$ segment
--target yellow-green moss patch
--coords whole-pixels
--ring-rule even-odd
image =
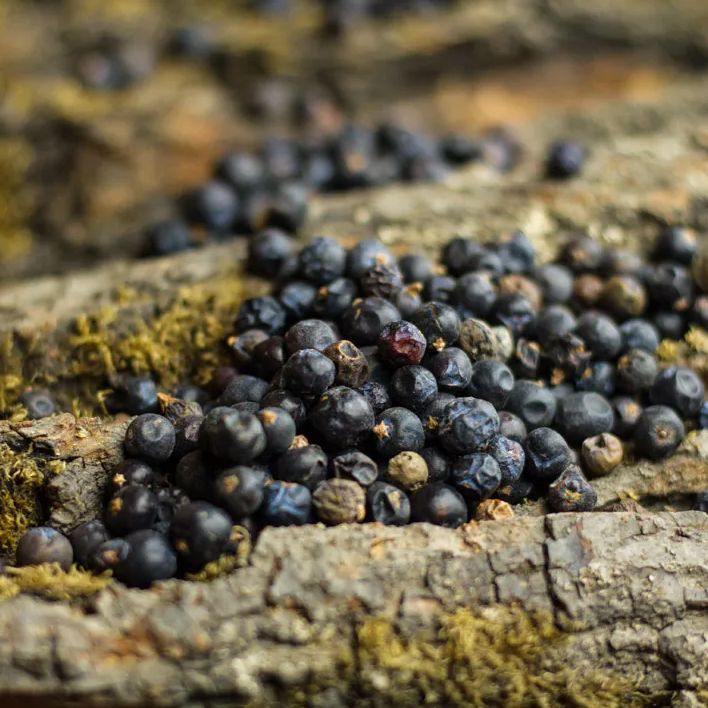
[[[6,552],[14,551],[18,540],[27,528],[41,523],[42,515],[39,493],[45,482],[45,472],[43,463],[32,455],[31,449],[17,454],[7,444],[0,444],[0,549]]]
[[[299,705],[308,705],[314,696],[329,688],[344,692],[352,706],[392,705],[411,706],[430,705],[519,708],[527,706],[627,707],[649,705],[654,698],[637,692],[631,678],[570,666],[563,650],[574,634],[559,629],[549,615],[528,613],[518,607],[494,606],[477,611],[462,609],[442,617],[438,632],[405,639],[388,619],[366,619],[355,627],[351,649],[333,651],[332,662],[323,662],[322,674],[311,676],[309,685],[289,690],[284,699]]]
[[[0,600],[5,589],[6,599],[20,592],[35,594],[51,600],[69,600],[91,596],[106,587],[111,581],[111,574],[96,575],[73,566],[67,571],[62,570],[58,564],[44,564],[17,568],[12,567],[6,569],[7,577],[2,579],[6,587],[0,586]],[[17,592],[11,591],[13,584]]]
[[[31,150],[26,142],[15,138],[0,138],[0,262],[11,262],[27,255],[32,245],[31,233],[26,225],[32,209],[32,197],[25,186],[26,174],[31,158]]]

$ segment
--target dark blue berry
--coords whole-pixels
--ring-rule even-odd
[[[576,392],[559,401],[555,419],[555,423],[558,430],[571,444],[579,444],[585,439],[599,434],[612,431],[614,424],[614,416],[612,407],[606,398],[600,394],[593,392]]]
[[[536,316],[536,312],[531,302],[523,295],[517,293],[501,294],[496,300],[492,309],[491,318],[493,322],[506,326],[516,338],[528,330],[532,329]]]
[[[488,401],[498,409],[504,407],[514,387],[515,381],[514,376],[509,368],[504,363],[491,359],[484,359],[475,363],[472,369],[468,392],[471,396]]]
[[[140,530],[129,535],[124,539],[128,546],[128,551],[126,557],[119,561],[114,570],[115,576],[122,582],[131,587],[146,588],[156,581],[167,579],[175,575],[177,568],[177,557],[173,549],[164,535],[151,530]]]
[[[44,563],[58,563],[62,569],[68,570],[74,558],[72,544],[64,535],[54,529],[47,527],[35,527],[27,530],[20,539],[16,551],[16,562],[18,566],[38,565]]]
[[[243,466],[238,466],[222,471],[216,479],[213,486],[214,501],[222,507],[235,519],[240,519],[253,513],[258,509],[262,502],[266,477],[263,471],[255,467]]]
[[[266,437],[266,448],[265,453],[270,457],[280,455],[288,449],[294,438],[296,433],[296,425],[291,415],[283,409],[278,407],[263,407],[255,415],[260,421]]]
[[[328,284],[319,288],[312,306],[313,313],[320,317],[331,318],[339,318],[352,304],[357,294],[357,286],[351,279],[342,277],[334,280]]]
[[[552,338],[564,335],[573,331],[577,325],[577,321],[570,309],[560,303],[543,308],[538,314],[535,320],[533,328],[533,336],[540,342],[549,342]]]
[[[548,503],[551,510],[555,512],[578,512],[591,511],[597,503],[597,494],[577,465],[570,465],[564,471],[548,488]]]
[[[527,429],[523,420],[512,412],[504,410],[499,410],[500,428],[500,434],[503,436],[520,443],[524,441],[527,435]]]
[[[359,284],[362,295],[366,297],[373,296],[380,297],[386,299],[393,300],[403,286],[403,278],[401,273],[396,264],[380,263],[376,263],[364,272],[359,280]]]
[[[278,275],[281,271],[284,263],[293,254],[293,240],[289,235],[276,229],[267,229],[251,237],[248,246],[248,257],[249,269],[256,274],[269,278]]]
[[[259,377],[265,379],[269,380],[279,372],[287,358],[284,338],[278,335],[274,335],[260,342],[253,348],[252,357],[252,367]]]
[[[596,359],[608,361],[613,360],[620,351],[622,344],[622,336],[615,323],[608,317],[601,313],[591,311],[581,315],[577,322],[576,333],[583,341],[586,347]]]
[[[400,526],[409,523],[411,513],[410,502],[405,492],[393,485],[383,482],[374,482],[367,490],[367,516],[369,520],[387,525],[393,525]]]
[[[57,406],[48,391],[41,389],[30,389],[23,392],[19,397],[19,401],[26,410],[28,419],[32,420],[36,419],[40,419],[51,415],[57,411]]]
[[[374,412],[365,396],[352,389],[345,386],[336,386],[325,392],[314,406],[310,414],[311,423],[323,438],[329,447],[339,449],[355,446],[361,442],[364,437],[368,435],[374,424]]]
[[[456,528],[467,521],[468,511],[463,497],[454,488],[442,483],[436,483],[427,485],[412,493],[410,500],[411,512],[411,522],[426,522],[449,528]]]
[[[333,362],[320,352],[314,349],[301,349],[290,356],[283,367],[282,372],[282,382],[285,388],[302,397],[309,398],[320,395],[333,384],[336,374],[336,368]]]
[[[442,260],[449,273],[454,276],[459,276],[463,274],[477,269],[477,265],[480,258],[486,249],[478,242],[464,237],[457,237],[452,239],[447,243],[442,252]]]
[[[525,461],[525,454],[523,446],[518,442],[502,435],[495,437],[487,447],[486,452],[494,458],[499,466],[501,474],[501,485],[509,485],[519,478],[524,469]]]
[[[698,420],[698,425],[699,429],[703,430],[708,428],[708,401],[704,401],[701,406],[699,413]]]
[[[274,471],[274,476],[281,481],[292,482],[304,485],[312,490],[327,477],[328,461],[327,456],[319,445],[312,444],[300,446],[294,446],[290,448],[277,459]]]
[[[687,266],[691,265],[693,259],[698,250],[698,241],[695,232],[685,227],[679,226],[674,226],[663,229],[659,235],[655,244],[654,257],[658,260],[672,261]]]
[[[639,394],[650,388],[654,382],[657,374],[657,363],[652,353],[639,349],[631,349],[618,360],[616,373],[617,387],[620,392],[628,394]]]
[[[220,508],[203,501],[196,501],[181,506],[175,513],[170,526],[170,538],[175,549],[181,566],[187,571],[197,571],[210,562],[214,561],[229,550],[231,545],[231,532],[233,523],[230,516]]]
[[[426,301],[434,301],[448,304],[454,302],[456,297],[455,292],[457,288],[457,280],[451,276],[443,275],[433,275],[425,284],[423,290],[423,296]]]
[[[252,413],[237,410],[227,407],[218,406],[211,410],[205,418],[201,430],[200,439],[203,449],[216,458],[228,463],[246,463],[254,459],[264,451],[267,443],[266,435],[260,422]]]
[[[299,272],[306,280],[317,285],[324,285],[343,275],[345,270],[346,258],[346,251],[336,240],[319,236],[303,248],[299,256]]]
[[[423,300],[421,296],[422,286],[418,283],[414,283],[403,287],[394,298],[393,302],[404,318],[408,318],[423,305]]]
[[[105,526],[101,520],[92,520],[83,523],[77,527],[69,534],[69,538],[73,551],[73,559],[80,566],[87,569],[92,568],[92,557],[99,546],[108,539],[109,535]]]
[[[451,482],[462,495],[467,503],[469,509],[473,509],[479,502],[490,497],[500,485],[502,478],[498,462],[489,454],[479,452],[460,457],[451,464]]]
[[[515,481],[510,484],[500,486],[495,493],[493,497],[511,504],[519,504],[532,495],[534,488],[533,482],[524,474]]]
[[[175,446],[176,436],[173,424],[163,416],[157,414],[147,413],[133,418],[126,431],[124,446],[127,455],[151,463],[161,463],[169,459]]]
[[[550,425],[553,421],[556,411],[557,404],[556,399],[549,389],[541,386],[535,382],[526,380],[520,380],[515,383],[504,407],[519,417],[529,430]]]
[[[150,488],[154,487],[158,478],[153,468],[143,461],[130,459],[125,459],[113,469],[106,489],[107,495],[111,496],[128,484],[135,484],[144,486]]]
[[[151,528],[157,518],[158,505],[156,496],[150,489],[137,485],[127,485],[118,491],[109,501],[105,513],[105,523],[112,535],[122,536],[137,530]]]
[[[616,383],[616,370],[614,365],[608,362],[597,361],[590,364],[578,378],[575,383],[577,390],[582,391],[593,391],[599,393],[608,398],[614,394]]]
[[[454,302],[460,314],[463,319],[474,318],[485,318],[492,308],[497,297],[497,292],[489,274],[482,272],[470,272],[461,276],[457,281],[454,293]]]
[[[181,220],[175,219],[158,222],[148,229],[146,241],[146,245],[147,255],[162,256],[170,255],[181,252],[190,248],[195,244],[190,230],[186,223]]]
[[[263,525],[276,526],[303,525],[309,521],[312,503],[311,489],[300,484],[281,481],[275,481],[265,487],[264,499],[258,514]]]
[[[303,319],[312,313],[317,295],[317,288],[313,285],[304,281],[294,280],[285,284],[278,295],[278,300],[291,320],[299,320]]]
[[[601,265],[604,258],[604,250],[602,245],[589,236],[581,234],[570,240],[564,247],[561,253],[560,259],[566,265],[575,273],[585,273],[598,270]]]
[[[348,450],[337,455],[330,459],[330,465],[331,472],[334,477],[352,480],[365,487],[370,485],[375,482],[379,475],[378,465],[368,456],[358,450]]]
[[[442,447],[452,454],[463,455],[475,452],[484,449],[499,432],[499,416],[491,403],[471,396],[457,399],[448,405],[442,417],[438,430],[438,439]]]
[[[259,403],[268,389],[268,382],[264,380],[254,376],[242,374],[236,376],[229,382],[224,390],[217,400],[217,405],[222,406],[230,406],[247,401]]]
[[[658,264],[651,269],[646,278],[646,287],[651,302],[656,309],[675,310],[686,309],[693,298],[694,287],[690,271],[685,267],[676,263],[667,262]]]
[[[266,178],[263,162],[257,156],[246,152],[233,151],[226,154],[217,165],[215,172],[216,176],[228,183],[240,194],[247,193],[264,186]]]
[[[253,365],[253,354],[257,345],[268,339],[268,334],[262,330],[258,329],[249,329],[228,338],[226,342],[235,365],[239,370],[243,371],[251,369]]]
[[[580,172],[583,166],[585,159],[585,151],[582,146],[574,142],[566,141],[556,141],[549,148],[545,167],[546,175],[551,178],[568,178],[574,176]]]
[[[544,303],[551,305],[562,304],[566,303],[571,299],[573,291],[573,275],[567,267],[559,264],[545,264],[536,268],[533,272],[533,278],[536,283],[541,289]]]
[[[157,395],[157,388],[155,382],[148,378],[125,375],[119,375],[112,382],[112,391],[106,400],[107,409],[111,413],[123,412],[132,415],[139,415],[145,413],[158,412],[159,406]]]
[[[528,478],[535,482],[546,483],[556,479],[573,461],[573,454],[565,439],[555,430],[545,427],[541,427],[530,432],[524,444],[526,456],[526,471]]]
[[[531,271],[534,266],[536,254],[534,246],[528,237],[521,231],[515,231],[500,242],[497,247],[497,253],[503,263],[504,271],[508,273],[527,273]]]
[[[97,546],[89,559],[88,567],[95,572],[102,573],[108,570],[115,571],[118,566],[125,561],[130,552],[131,546],[125,539],[119,538],[105,540]]]
[[[379,242],[374,240],[361,240],[347,253],[346,270],[348,277],[358,281],[367,270],[378,263],[385,264],[394,264],[395,260],[388,248]]]
[[[703,382],[697,373],[690,368],[671,366],[659,372],[652,385],[649,394],[652,403],[671,407],[679,413],[683,418],[695,417],[699,412],[704,401],[705,389]]]
[[[625,352],[634,349],[640,349],[650,353],[654,353],[659,345],[660,339],[659,333],[656,327],[650,322],[644,319],[631,319],[622,323],[619,328],[622,341],[621,351]]]
[[[454,308],[443,303],[435,302],[430,302],[425,304],[411,316],[411,322],[418,327],[425,337],[429,347],[436,351],[440,351],[446,347],[455,344],[459,338],[461,325],[460,318]]]
[[[187,195],[184,199],[185,216],[193,223],[201,225],[217,233],[228,233],[235,224],[239,209],[239,200],[233,189],[225,182],[218,180],[212,180]]]
[[[392,377],[389,389],[391,397],[395,405],[404,406],[418,413],[422,412],[433,400],[438,392],[437,382],[434,375],[427,369],[419,365],[402,366],[395,371]]]
[[[422,448],[419,453],[426,463],[428,468],[428,483],[443,482],[447,481],[450,474],[451,459],[438,447],[434,446]]]
[[[402,274],[405,283],[418,283],[425,284],[434,274],[434,268],[432,262],[427,257],[420,254],[411,253],[403,256],[398,260],[398,265]]]
[[[372,345],[377,343],[380,334],[385,325],[395,321],[401,321],[401,314],[394,305],[387,300],[377,297],[368,297],[362,300],[357,300],[343,313],[340,323],[343,335],[359,346]]]
[[[672,408],[662,405],[653,405],[645,409],[640,416],[634,430],[634,440],[637,452],[641,455],[652,460],[657,460],[671,455],[677,448],[685,436],[685,429],[681,420]]]
[[[192,499],[199,500],[208,500],[211,496],[211,482],[212,478],[211,465],[206,462],[203,455],[200,451],[192,451],[183,456],[176,465],[173,478],[175,485]]]
[[[431,442],[436,441],[440,421],[449,403],[456,399],[453,394],[443,392],[437,394],[428,406],[419,414],[426,434],[426,441]]]
[[[327,322],[317,319],[303,319],[291,326],[284,335],[285,343],[288,354],[293,354],[298,351],[305,349],[315,349],[321,352],[339,339],[333,328]]]
[[[260,329],[269,334],[277,334],[285,327],[287,316],[286,310],[280,302],[271,296],[260,296],[245,300],[241,305],[234,324],[236,333],[241,333],[250,329]]]
[[[614,416],[614,424],[612,432],[621,438],[628,438],[632,436],[637,422],[643,410],[641,405],[633,398],[626,396],[617,396],[611,400]]]
[[[367,381],[357,389],[360,393],[366,397],[373,410],[375,415],[378,415],[385,410],[392,407],[391,399],[386,386],[381,383],[373,381]]]
[[[307,214],[307,202],[309,194],[307,188],[299,183],[288,183],[280,186],[270,200],[264,217],[265,225],[282,229],[290,233],[296,233],[304,222]]]
[[[271,407],[281,408],[291,416],[298,430],[306,420],[307,412],[306,407],[302,400],[290,392],[282,389],[274,389],[265,395],[260,404],[262,408]]]
[[[399,407],[393,407],[383,411],[376,419],[376,423],[372,430],[374,434],[373,439],[376,452],[382,459],[388,459],[404,451],[420,451],[425,445],[425,435],[422,424],[417,415],[407,408]]]
[[[652,314],[652,322],[658,331],[661,338],[678,340],[682,338],[686,330],[686,322],[684,316],[681,312],[671,311],[658,311]]]

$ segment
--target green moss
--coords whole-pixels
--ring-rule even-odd
[[[13,552],[17,542],[26,529],[40,523],[42,519],[42,511],[39,495],[45,481],[46,463],[33,456],[31,449],[18,453],[14,452],[7,444],[0,444],[0,551]]]
[[[202,283],[182,287],[168,303],[156,308],[151,295],[121,292],[117,294],[115,305],[77,317],[69,331],[64,333],[39,332],[34,337],[23,337],[7,332],[0,339],[0,409],[6,417],[21,417],[22,412],[17,406],[18,395],[30,385],[48,385],[66,409],[70,407],[77,415],[92,415],[103,411],[102,402],[113,374],[123,371],[151,375],[164,391],[187,379],[203,384],[208,381],[214,368],[229,361],[225,340],[232,330],[234,316],[247,286],[249,294],[258,294],[256,281],[245,281],[237,271]]]
[[[181,288],[172,303],[152,320],[137,318],[126,327],[119,319],[120,312],[117,308],[105,309],[95,316],[82,316],[76,320],[76,334],[68,340],[73,354],[72,376],[86,380],[102,381],[118,371],[152,374],[163,388],[169,389],[188,377],[200,383],[205,383],[216,365],[226,362],[226,351],[222,343],[230,331],[237,305],[242,298],[242,279],[237,275],[220,277],[209,283]]]
[[[308,685],[288,689],[280,699],[299,705],[311,704],[312,698],[327,689],[335,689],[347,696],[350,706],[382,705],[417,706],[421,705],[522,707],[527,706],[627,707],[649,705],[653,699],[635,690],[630,679],[598,671],[578,670],[566,664],[563,649],[572,638],[572,632],[560,630],[548,615],[528,613],[517,607],[495,606],[475,612],[464,608],[444,616],[436,633],[415,638],[403,638],[388,619],[366,619],[355,627],[351,649],[334,653],[331,661],[324,662],[321,675],[311,676]]]
[[[32,200],[29,190],[25,188],[26,174],[31,158],[31,151],[27,142],[14,138],[0,138],[0,263],[12,262],[24,257],[29,253],[32,243],[31,233],[27,227],[27,222],[32,210]]]
[[[7,576],[0,579],[0,600],[7,599],[19,593],[31,593],[47,599],[64,601],[91,596],[106,587],[111,581],[110,574],[96,575],[73,566],[67,571],[62,570],[58,564],[43,564],[41,565],[6,569]]]

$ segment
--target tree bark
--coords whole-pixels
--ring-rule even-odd
[[[328,705],[350,705],[354,695],[362,706],[395,700],[391,687],[403,680],[410,691],[434,690],[418,678],[401,679],[402,669],[369,649],[366,638],[372,627],[387,627],[397,643],[424,643],[430,652],[441,643],[439,627],[455,623],[461,610],[518,606],[526,613],[548,615],[563,632],[545,660],[558,672],[571,665],[570,684],[583,672],[601,672],[603,684],[630,676],[633,689],[662,700],[674,690],[686,706],[703,699],[708,685],[708,519],[700,512],[549,514],[539,505],[521,506],[511,520],[467,524],[456,531],[420,524],[398,529],[377,525],[267,529],[258,537],[248,565],[208,584],[168,581],[149,591],[131,591],[116,583],[79,606],[60,605],[22,595],[0,605],[0,633],[6,644],[0,655],[0,693],[7,701],[54,705],[106,703],[112,705],[213,705],[219,701],[263,704],[326,692]],[[65,530],[100,514],[107,473],[120,458],[125,423],[103,424],[97,419],[77,420],[65,414],[36,422],[0,423],[0,441],[19,451],[32,445],[37,456],[65,461],[65,470],[48,481],[50,523]],[[629,465],[597,483],[601,504],[697,491],[708,480],[708,431],[703,432],[667,463]],[[389,682],[369,696],[358,696],[357,688],[380,677]],[[475,655],[453,653],[462,670]],[[444,695],[447,684],[439,678],[431,685]],[[494,627],[495,615],[483,616]]]

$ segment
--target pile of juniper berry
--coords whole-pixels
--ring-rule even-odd
[[[674,453],[689,429],[708,427],[708,411],[702,379],[690,368],[660,365],[655,353],[662,338],[681,338],[690,326],[708,327],[708,294],[702,293],[690,273],[697,242],[690,230],[674,226],[661,231],[649,262],[629,252],[604,248],[588,236],[572,237],[553,264],[537,264],[532,243],[520,231],[493,245],[456,237],[443,248],[439,265],[413,252],[396,259],[382,243],[364,240],[347,250],[332,238],[317,238],[296,251],[292,236],[271,227],[249,241],[249,269],[275,282],[273,294],[243,301],[228,342],[234,365],[216,370],[208,392],[190,384],[167,396],[146,379],[124,377],[108,401],[113,410],[134,414],[125,437],[125,460],[113,471],[107,485],[104,518],[78,526],[69,539],[48,528],[31,529],[18,544],[19,564],[55,560],[66,567],[73,561],[94,571],[112,570],[117,578],[132,586],[146,587],[156,580],[194,572],[234,550],[234,524],[256,534],[265,527],[323,522],[328,525],[369,521],[398,525],[421,521],[454,528],[474,518],[493,518],[509,505],[544,497],[550,511],[590,511],[598,500],[590,480],[613,472],[626,454],[658,461]]]
[[[513,169],[519,158],[521,148],[513,134],[501,127],[475,139],[459,134],[450,134],[436,140],[391,123],[384,123],[373,129],[351,122],[333,135],[314,129],[305,140],[268,137],[256,151],[235,150],[227,153],[215,164],[212,178],[182,196],[179,205],[180,216],[153,224],[147,232],[146,255],[164,255],[192,248],[211,240],[221,240],[235,234],[253,234],[266,227],[275,227],[295,234],[305,220],[309,195],[313,193],[334,192],[378,186],[397,181],[413,182],[442,180],[453,168],[482,159],[501,170]],[[546,170],[548,177],[570,177],[581,169],[584,156],[583,148],[571,142],[560,142],[550,148]]]

